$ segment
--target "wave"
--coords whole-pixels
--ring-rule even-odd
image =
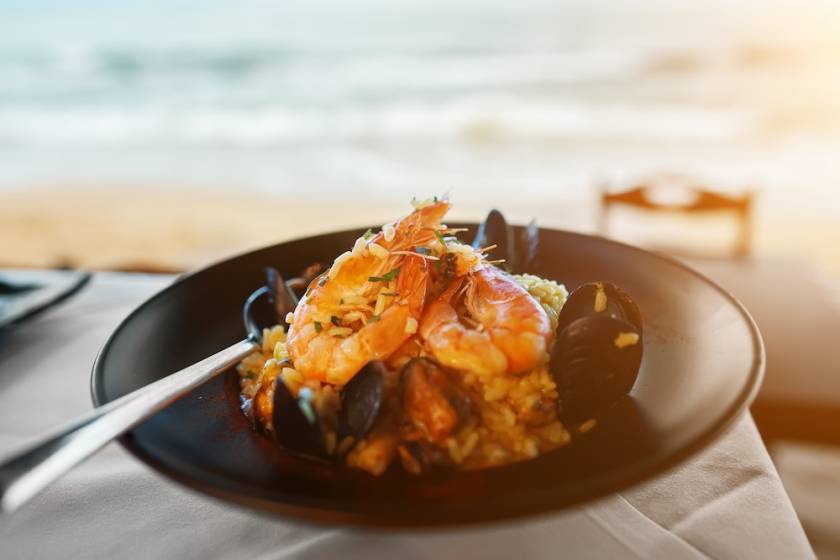
[[[226,51],[122,51],[116,50],[51,53],[13,53],[0,56],[0,103],[73,103],[79,100],[130,99],[153,96],[157,99],[179,99],[185,92],[202,97],[211,91],[219,100],[344,100],[362,97],[387,97],[409,93],[431,95],[478,88],[523,87],[547,87],[626,78],[642,71],[646,63],[645,56],[634,53],[603,51],[562,52],[525,51],[521,52],[467,52],[459,51],[419,54],[403,54],[384,51],[362,55],[324,55],[253,49]]]
[[[612,83],[619,87],[627,80],[651,74],[701,72],[729,60],[732,72],[769,63],[800,60],[791,52],[759,45],[743,45],[721,51],[710,48],[687,50],[655,48],[560,50],[440,48],[412,51],[384,49],[368,51],[322,52],[272,46],[240,46],[228,48],[104,48],[0,50],[0,104],[41,102],[53,103],[111,99],[137,99],[143,96],[158,99],[178,98],[188,91],[202,97],[209,91],[219,99],[272,100],[342,100],[373,96],[386,97],[409,93],[431,95],[469,89],[522,87],[539,88],[559,88],[588,83]]]
[[[120,107],[0,109],[0,146],[63,144],[189,146],[214,145],[255,146],[299,142],[437,139],[452,139],[473,143],[531,140],[550,141],[575,140],[708,141],[726,140],[749,134],[752,124],[748,115],[733,111],[718,111],[689,107],[659,105],[650,107],[582,104],[501,96],[477,96],[473,95],[440,103],[416,100],[375,106],[351,106],[327,108],[294,108],[275,106],[249,109]]]

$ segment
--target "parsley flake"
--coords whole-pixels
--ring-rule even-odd
[[[400,268],[398,267],[381,276],[372,276],[368,278],[368,281],[373,282],[388,282],[394,279],[398,275]]]

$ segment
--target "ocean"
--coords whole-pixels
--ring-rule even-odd
[[[761,188],[780,209],[792,202],[822,212],[826,205],[800,193],[829,194],[840,184],[840,4],[825,0],[667,1],[419,0],[204,1],[0,0],[0,191],[39,187],[66,188],[87,185],[117,189],[144,187],[272,193],[315,197],[345,194],[389,198],[450,191],[468,201],[500,196],[571,204],[590,197],[599,182],[618,183],[666,171],[684,173],[724,189]]]

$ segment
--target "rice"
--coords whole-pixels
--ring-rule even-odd
[[[534,457],[540,453],[565,445],[570,438],[566,429],[556,418],[557,388],[546,364],[520,376],[507,375],[491,376],[464,375],[463,381],[471,393],[480,395],[482,399],[475,399],[476,411],[479,420],[475,428],[464,431],[455,437],[461,446],[454,457],[450,452],[450,457],[465,468],[483,468]],[[547,411],[538,419],[533,413],[533,409],[547,407]]]
[[[531,274],[519,274],[512,277],[535,298],[542,306],[548,315],[551,322],[552,330],[556,329],[558,316],[560,311],[568,296],[568,292],[564,285],[558,283],[552,280],[547,280]]]
[[[382,226],[382,230],[385,241],[390,242],[394,240],[396,232],[395,223],[387,223]]]
[[[463,429],[456,435],[454,444],[447,444],[447,450],[453,462],[465,468],[484,468],[531,458],[567,444],[571,439],[570,433],[557,418],[556,404],[559,396],[547,362],[522,375],[483,376],[473,373],[465,373],[462,380],[471,393],[481,396],[476,401],[478,418],[474,426]],[[568,295],[564,285],[529,274],[521,274],[513,277],[545,310],[551,322],[552,329],[556,328],[558,315]]]
[[[351,251],[352,254],[357,255],[364,255],[367,249],[367,242],[364,237],[357,238]]]
[[[381,246],[376,243],[369,243],[368,248],[371,254],[380,259],[387,258],[389,254],[388,250]]]
[[[614,345],[618,348],[624,348],[628,346],[632,346],[638,343],[640,339],[638,333],[634,332],[622,332],[614,339]]]

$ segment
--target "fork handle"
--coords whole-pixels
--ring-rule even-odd
[[[11,513],[75,466],[96,452],[109,442],[164,408],[194,388],[214,377],[259,348],[258,343],[251,339],[246,339],[196,363],[91,411],[41,439],[37,443],[6,459],[0,466],[0,514]]]

